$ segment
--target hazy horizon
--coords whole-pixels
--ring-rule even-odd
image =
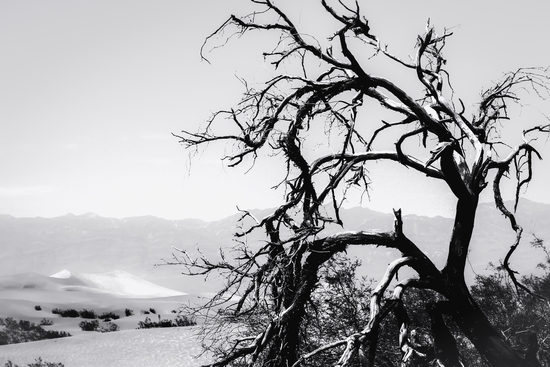
[[[170,218],[149,214],[122,217],[104,216],[90,211],[81,213],[72,213],[70,212],[65,214],[52,216],[16,216],[9,214],[0,212],[0,215],[7,215],[15,218],[22,219],[42,218],[49,219],[67,216],[76,216],[80,217],[85,216],[96,216],[104,218],[119,219],[123,219],[141,217],[153,217],[161,219],[178,221],[179,220],[200,220],[206,222],[213,222],[227,218],[239,214],[239,211],[235,210],[235,212],[221,218],[209,220],[198,217],[174,218]],[[410,215],[415,215],[433,218],[438,216],[452,220],[453,216],[419,214],[414,212],[407,212],[402,214],[405,216]],[[367,206],[358,205],[349,207],[341,208],[344,210],[357,208],[361,208],[384,214],[392,214],[392,212],[384,212],[370,208]],[[276,209],[274,206],[270,208],[247,208],[246,211],[262,211]],[[545,203],[538,201],[528,199],[524,197],[519,200],[521,201],[527,201],[539,204],[550,205],[550,203]],[[489,200],[488,200],[478,203],[481,205],[486,204],[490,205],[495,203]],[[505,202],[510,202],[510,200],[506,200]]]

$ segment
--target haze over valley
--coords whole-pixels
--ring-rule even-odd
[[[237,220],[241,215],[237,214],[218,221],[206,222],[198,219],[168,220],[150,216],[119,219],[101,217],[93,214],[75,215],[69,214],[61,217],[51,218],[17,218],[7,215],[0,215],[0,241],[3,250],[0,256],[0,276],[31,273],[49,276],[64,270],[75,273],[97,273],[121,270],[155,283],[181,292],[194,293],[207,291],[217,280],[212,278],[207,282],[181,275],[183,268],[176,266],[166,266],[164,260],[174,261],[174,255],[182,255],[175,249],[183,249],[193,256],[198,256],[197,247],[206,257],[215,258],[220,248],[228,251],[233,243],[233,235],[237,230]],[[504,257],[515,236],[508,223],[492,204],[482,203],[479,208],[469,260],[471,264],[469,278],[473,280],[473,272],[484,273],[489,261],[495,262]],[[537,252],[529,244],[534,234],[541,239],[550,239],[550,205],[537,203],[524,199],[519,204],[517,217],[524,230],[522,244],[512,259],[512,266],[522,274],[528,274],[537,264]],[[446,254],[444,249],[452,228],[452,219],[441,217],[426,217],[404,213],[404,233],[432,257],[438,266],[444,266]],[[342,210],[342,218],[348,230],[391,230],[393,226],[393,215],[358,207]],[[379,259],[379,252],[368,246],[351,247],[348,251],[349,255],[358,257],[364,264],[363,274],[375,277],[381,274],[389,262],[396,257],[389,251]],[[265,240],[261,231],[255,231],[249,238],[249,242]],[[270,211],[251,211],[260,219]],[[336,226],[326,231],[343,229]]]

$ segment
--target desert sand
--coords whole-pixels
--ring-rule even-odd
[[[207,357],[195,358],[202,352],[197,334],[199,327],[179,327],[137,330],[138,323],[148,317],[153,321],[176,318],[180,305],[201,302],[201,297],[171,290],[146,281],[123,271],[113,271],[97,274],[79,274],[63,271],[49,277],[33,273],[19,274],[0,277],[0,317],[27,320],[37,324],[44,318],[53,321],[53,325],[43,327],[47,329],[70,332],[72,337],[0,346],[0,367],[10,360],[21,367],[25,367],[40,357],[45,362],[63,363],[67,367],[109,367],[198,366],[208,361]],[[112,321],[120,327],[120,331],[104,333],[92,331],[82,331],[78,325],[82,318],[65,318],[51,312],[54,308],[83,310],[93,310],[98,314],[112,311],[121,317]],[[126,308],[133,310],[133,316],[125,316]],[[143,314],[153,308],[155,313]]]
[[[191,366],[199,366],[209,361],[206,356],[196,358],[200,352],[200,346],[196,333],[199,327],[181,327],[172,328],[137,330],[128,330],[108,333],[88,332],[84,335],[80,335],[66,338],[0,346],[0,366],[4,366],[8,359],[22,367],[33,362],[39,357],[48,362],[61,362],[67,367],[123,367],[127,366],[140,367],[146,367],[161,366],[165,367],[178,366],[182,367]]]

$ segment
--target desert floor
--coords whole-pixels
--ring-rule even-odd
[[[182,367],[191,366],[198,366],[207,362],[206,356],[196,358],[200,351],[200,346],[196,335],[197,327],[181,327],[175,328],[136,330],[129,330],[107,333],[90,332],[85,334],[66,338],[0,346],[0,366],[4,366],[8,359],[22,367],[40,357],[43,361],[64,363],[65,367],[123,367],[127,366],[140,367],[161,366],[165,367],[178,366]]]

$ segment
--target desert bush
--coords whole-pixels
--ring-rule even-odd
[[[138,324],[138,328],[136,329],[147,329],[155,327],[154,325],[153,327],[154,321],[153,323],[149,317],[146,317],[144,321],[139,321]]]
[[[167,319],[163,319],[158,322],[159,327],[173,327],[172,320]]]
[[[48,362],[44,361],[39,357],[40,358],[36,359],[34,363],[27,364],[27,367],[64,367],[64,364],[60,363]],[[4,367],[19,367],[19,365],[15,364],[10,360],[6,362]]]
[[[79,325],[82,331],[98,331],[99,327],[99,322],[96,320],[89,321],[85,320],[79,323]]]
[[[64,310],[57,308],[52,309],[52,311],[53,314],[57,314],[61,316],[62,317],[66,317],[75,318],[80,316],[79,312],[77,310],[73,309],[68,309]]]
[[[110,332],[119,331],[119,326],[115,324],[110,322],[105,326],[100,326],[98,321],[97,320],[93,320],[89,321],[87,319],[83,321],[78,324],[82,331],[96,331],[104,333],[105,332]]]
[[[125,311],[125,315],[126,317],[133,316],[134,314],[133,310],[129,309],[130,308],[126,308]]]
[[[179,327],[191,326],[196,325],[196,321],[193,319],[186,316],[179,316],[173,321],[177,324],[175,325]]]
[[[108,332],[115,332],[120,330],[119,326],[113,323],[110,322],[106,325],[108,326],[101,326],[99,330],[97,330],[103,333]]]
[[[144,315],[142,314],[150,314],[150,311],[146,310],[141,310],[140,313],[140,314]]]
[[[192,319],[185,316],[178,316],[175,320],[163,319],[158,322],[154,322],[147,316],[144,321],[138,322],[138,329],[162,328],[171,327],[176,327],[189,326],[196,325],[196,322]]]
[[[44,318],[40,321],[39,325],[42,326],[50,326],[54,324],[53,320],[48,319]]]
[[[97,317],[97,315],[95,311],[94,310],[90,310],[84,309],[80,311],[79,312],[80,317],[87,319],[96,319]]]
[[[36,311],[41,311],[42,310],[40,305],[35,305],[34,308]]]
[[[152,314],[156,314],[156,310],[154,308],[150,308],[149,310]]]
[[[12,344],[58,338],[71,336],[71,334],[61,331],[45,330],[40,326],[26,320],[20,320],[18,321],[10,317],[6,318],[7,319],[0,318],[0,327],[3,327],[0,331],[0,345]]]
[[[106,321],[108,321],[105,319],[110,319],[115,320],[119,318],[120,318],[120,316],[112,312],[104,312],[104,313],[98,316],[98,318],[103,320]]]

